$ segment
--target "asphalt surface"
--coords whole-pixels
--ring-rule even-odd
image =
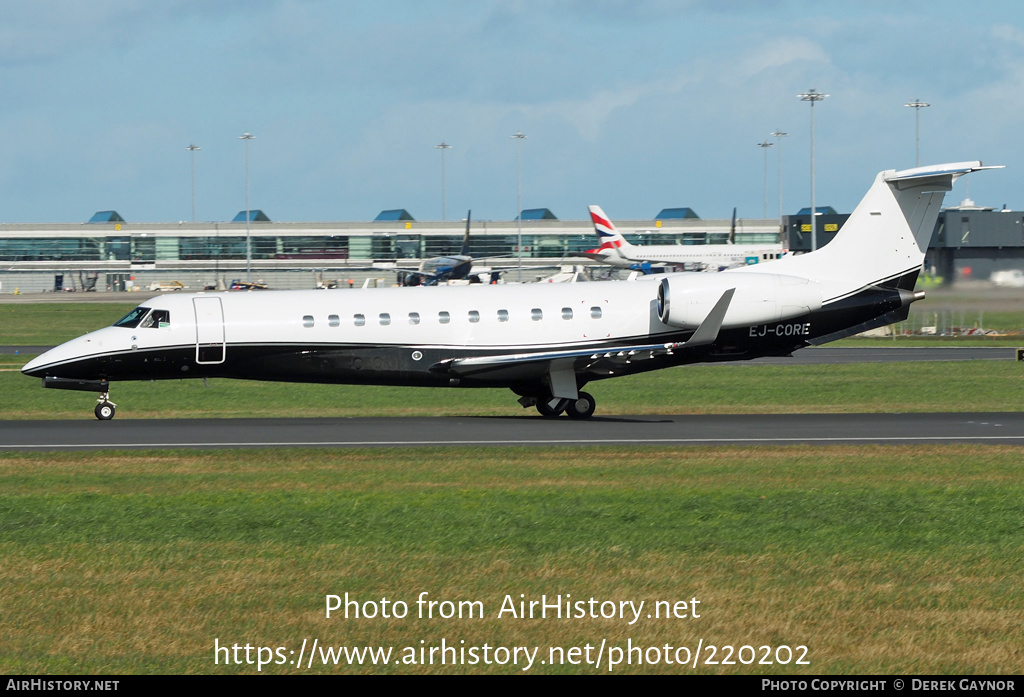
[[[111,421],[0,421],[0,451],[53,451],[103,449],[286,447],[368,447],[474,445],[574,446],[595,445],[700,445],[982,443],[1024,445],[1024,413],[911,413],[903,414],[845,414],[598,416],[582,423],[565,418],[545,419],[538,416],[494,417],[298,419],[207,419],[135,420],[119,417]],[[1016,350],[1011,347],[943,347],[895,348],[813,348],[796,352],[792,358],[758,359],[749,363],[791,364],[837,364],[863,362],[1015,360]]]
[[[799,414],[765,415],[660,415],[595,417],[587,421],[574,421],[567,418],[547,419],[538,416],[494,417],[393,418],[146,420],[118,419],[111,421],[0,421],[0,451],[58,451],[98,449],[320,447],[472,446],[725,445],[945,444],[956,443],[1024,445],[1024,412],[998,413]]]

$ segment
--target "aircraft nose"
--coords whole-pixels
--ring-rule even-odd
[[[99,330],[64,343],[45,352],[27,363],[22,369],[23,374],[33,377],[60,376],[62,372],[67,372],[77,362],[91,357],[102,351],[106,334],[104,330]]]
[[[57,354],[60,347],[56,347],[45,352],[31,360],[22,367],[21,372],[27,376],[36,377],[45,377],[47,367],[53,365],[59,360]]]

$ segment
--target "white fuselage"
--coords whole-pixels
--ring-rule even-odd
[[[720,245],[667,245],[645,246],[632,245],[615,248],[610,247],[602,249],[591,257],[608,264],[622,268],[632,268],[639,264],[664,264],[691,267],[714,271],[768,262],[781,258],[785,253],[781,245],[744,246],[727,244]]]

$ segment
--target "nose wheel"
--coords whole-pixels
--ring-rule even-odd
[[[100,420],[110,420],[114,418],[116,407],[114,403],[110,402],[108,393],[102,393],[98,399],[98,402],[94,410],[96,418]]]

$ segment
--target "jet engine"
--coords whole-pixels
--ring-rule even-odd
[[[822,301],[820,284],[805,278],[775,274],[722,272],[717,274],[674,274],[661,279],[657,296],[657,308],[662,323],[674,327],[692,329],[698,328],[720,298],[730,288],[736,289],[723,323],[722,328],[732,328],[769,323],[800,316],[820,309]]]

